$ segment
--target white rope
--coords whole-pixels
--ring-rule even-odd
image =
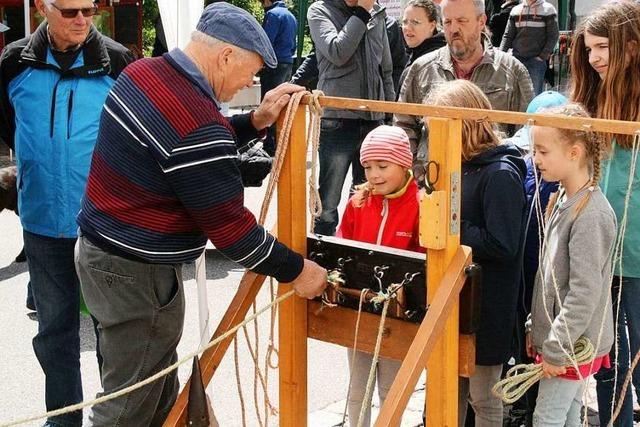
[[[270,309],[272,305],[276,305],[289,298],[294,295],[295,291],[290,290],[279,297],[272,303],[262,308],[239,324],[233,327],[206,345],[187,355],[165,369],[144,380],[118,391],[104,395],[99,398],[93,400],[72,405],[45,413],[7,422],[0,424],[0,427],[8,427],[22,424],[40,419],[53,417],[80,410],[84,408],[109,401],[123,396],[141,388],[174,371],[181,365],[188,362],[208,349],[214,346],[228,337],[233,335],[238,329],[252,321],[260,315]]]
[[[309,186],[309,211],[311,216],[310,227],[310,232],[313,232],[315,221],[320,215],[322,211],[322,206],[321,199],[317,185],[318,154],[320,142],[321,120],[323,109],[320,104],[319,97],[325,94],[319,90],[313,90],[309,106],[310,118],[308,133],[308,137],[311,142],[311,152],[312,156],[311,165],[311,171],[308,182]]]

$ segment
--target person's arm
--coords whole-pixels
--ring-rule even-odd
[[[539,56],[541,59],[548,60],[552,54],[559,38],[559,30],[557,18],[557,14],[553,14],[545,17],[546,33],[546,41],[544,46]]]
[[[272,276],[283,282],[291,282],[301,273],[303,266],[302,256],[290,250],[257,224],[254,216],[244,205],[244,193],[238,163],[237,150],[230,131],[217,123],[198,128],[187,135],[170,151],[170,156],[164,155],[151,144],[150,148],[176,196],[200,229],[204,232],[219,251],[228,258],[257,273]]]
[[[583,211],[576,219],[572,227],[569,243],[569,290],[562,302],[560,311],[553,321],[549,335],[543,343],[542,352],[544,359],[553,365],[560,366],[568,365],[565,350],[571,354],[574,343],[585,331],[594,318],[599,319],[605,315],[605,307],[598,306],[603,292],[609,292],[611,280],[610,271],[606,271],[605,267],[611,255],[616,233],[615,219],[612,212],[600,211]],[[554,283],[543,283],[546,288],[553,293]]]
[[[515,78],[515,83],[514,92],[512,100],[511,111],[525,112],[534,95],[533,87],[531,79],[526,67],[518,61],[514,59],[513,62],[513,70]]]
[[[394,102],[396,99],[396,94],[393,79],[393,65],[388,36],[385,25],[383,32],[383,47],[381,69],[385,100]],[[385,24],[383,21],[383,27]]]
[[[350,199],[342,216],[342,219],[340,223],[336,233],[336,237],[353,240],[354,230],[354,207]]]
[[[264,17],[263,28],[268,37],[273,47],[275,44],[276,37],[279,31],[280,27],[280,23],[278,17],[273,13],[266,12]]]
[[[317,79],[319,74],[318,69],[317,59],[315,49],[310,52],[302,63],[298,68],[292,78],[291,83],[307,87],[311,82]]]
[[[471,247],[474,257],[481,259],[501,260],[502,261],[515,260],[520,250],[523,227],[523,217],[526,205],[522,181],[515,171],[508,170],[498,170],[489,177],[483,194],[482,205],[485,221],[484,227],[479,226],[468,220],[461,220],[461,244]]]
[[[15,73],[13,70],[17,65],[15,60],[11,58],[9,49],[5,48],[0,56],[0,141],[11,149],[14,149],[15,119],[15,111],[9,99],[8,86],[12,77]]]
[[[394,18],[387,17],[386,24],[390,50],[393,67],[393,77],[394,89],[397,95],[400,90],[399,83],[401,75],[407,63],[408,59],[404,45],[402,32],[398,23]]]
[[[506,27],[500,46],[500,50],[505,51],[505,52],[512,48],[514,37],[515,39],[516,32],[515,17],[511,14],[508,19]]]
[[[363,38],[367,28],[367,23],[371,17],[368,11],[362,7],[357,7],[354,15],[350,17],[345,25],[341,29],[337,29],[325,11],[313,4],[309,9],[307,17],[311,36],[317,51],[335,66],[342,66],[346,64],[356,52],[360,43]]]

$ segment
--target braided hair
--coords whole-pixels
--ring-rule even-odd
[[[584,208],[589,200],[594,189],[598,184],[601,177],[602,162],[607,152],[606,144],[604,139],[600,134],[586,129],[584,130],[563,129],[557,128],[556,131],[562,136],[563,140],[569,143],[581,143],[584,147],[591,174],[591,179],[588,186],[589,190],[576,205],[574,209],[574,216],[577,217]],[[579,118],[590,118],[590,116],[581,104],[571,103],[565,105],[542,110],[541,113],[560,115]],[[558,199],[558,191],[552,195],[547,206],[546,215],[549,217]]]

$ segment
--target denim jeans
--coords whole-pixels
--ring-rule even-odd
[[[349,167],[352,166],[352,186],[363,183],[365,179],[364,170],[360,163],[360,147],[364,138],[370,131],[379,126],[383,122],[357,119],[344,119],[322,118],[321,124],[319,156],[320,166],[319,189],[322,205],[322,212],[315,222],[314,227],[314,233],[329,236],[334,235],[337,227],[339,218],[337,210],[341,197],[342,190]]]
[[[103,358],[102,383],[105,395],[138,382],[165,368],[177,360],[176,348],[180,340],[184,321],[185,300],[180,265],[147,264],[126,259],[105,252],[81,236],[78,240],[76,262],[86,303],[93,316],[97,319],[100,336],[100,348]],[[125,396],[93,406],[89,418],[89,426],[112,427],[145,426],[161,427],[176,399],[179,386],[176,370],[166,376]]]
[[[540,379],[538,396],[536,402],[536,407],[533,416],[533,427],[578,427],[582,425],[580,415],[582,406],[582,398],[586,380],[572,380],[555,377],[553,378],[544,378]]]
[[[542,92],[544,87],[545,75],[547,68],[547,62],[536,57],[526,58],[515,56],[527,69],[529,73],[530,77],[532,81],[534,92],[534,96],[536,96]]]
[[[45,399],[47,412],[80,402],[83,398],[80,365],[79,312],[79,284],[74,264],[74,246],[77,239],[53,238],[24,231],[23,234],[29,270],[31,287],[37,311],[38,332],[33,339],[33,349],[45,375]],[[82,411],[75,412],[50,418],[51,422],[61,426],[80,426],[82,422]]]
[[[261,93],[261,99],[263,99],[266,93],[281,84],[291,80],[293,63],[278,63],[277,67],[273,69],[266,67],[262,70],[260,75]],[[276,129],[275,124],[268,128],[266,137],[264,143],[264,148],[272,157],[275,153],[276,145]]]
[[[617,407],[620,397],[621,389],[629,370],[631,358],[635,356],[640,346],[640,278],[622,278],[622,289],[619,315],[617,315],[617,303],[620,292],[620,277],[613,277],[612,296],[614,321],[618,321],[616,329],[616,342],[618,346],[618,353],[617,355],[615,342],[610,352],[611,368],[602,368],[595,376],[597,383],[597,392],[600,424],[604,426],[608,424],[611,417],[611,409],[612,401]],[[633,425],[633,404],[631,387],[629,386],[625,395],[621,412],[614,423],[614,427],[624,427]],[[640,391],[640,377],[638,373],[640,368],[636,367],[633,376],[633,383]]]

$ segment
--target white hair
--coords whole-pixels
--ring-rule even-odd
[[[477,15],[485,14],[486,9],[485,8],[485,1],[483,0],[473,0],[473,3],[475,7]]]
[[[45,6],[50,10],[52,9],[52,5],[58,0],[42,0]]]

